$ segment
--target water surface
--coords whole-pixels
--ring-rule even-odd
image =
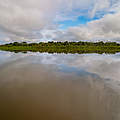
[[[28,54],[20,53],[0,52],[0,120],[120,120],[120,84],[119,80],[120,76],[120,54],[111,55],[85,54],[58,54],[36,53],[26,53]]]

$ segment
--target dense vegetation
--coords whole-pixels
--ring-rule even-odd
[[[119,44],[115,42],[107,42],[105,43],[101,41],[102,42],[81,42],[83,41],[77,42],[71,42],[65,41],[67,42],[50,42],[44,43],[46,42],[34,43],[28,43],[24,42],[20,43],[16,42],[3,45],[0,45],[0,50],[15,52],[25,52],[29,51],[36,52],[40,52],[57,53],[80,53],[78,54],[87,53],[100,53],[98,54],[107,53],[113,53],[120,52],[120,44]]]

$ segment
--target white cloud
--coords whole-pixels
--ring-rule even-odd
[[[0,0],[0,33],[5,35],[7,40],[9,39],[16,40],[36,39],[40,39],[44,37],[41,33],[45,28],[54,30],[53,29],[54,27],[55,31],[51,35],[47,35],[47,37],[55,39],[63,38],[63,40],[75,39],[79,40],[84,39],[105,38],[109,38],[120,37],[119,32],[120,27],[119,24],[119,6],[120,0],[67,0],[19,0],[21,1],[15,0]],[[116,12],[118,13],[106,15],[103,18],[99,20],[93,21],[84,26],[72,27],[65,31],[56,30],[57,26],[56,27],[55,22],[60,21],[62,21],[66,19],[76,19],[77,16],[83,15],[92,17],[101,15],[104,12]],[[50,28],[48,27],[51,26]]]
[[[53,38],[56,40],[60,40],[58,39],[67,40],[78,40],[76,41],[81,40],[113,40],[120,41],[120,23],[119,25],[120,19],[120,12],[119,12],[112,14],[108,14],[103,17],[103,18],[89,22],[85,25],[83,25],[75,27],[71,27],[64,31],[59,31],[59,32],[56,37]]]
[[[45,25],[49,24],[55,13],[55,9],[57,9],[56,5],[53,5],[53,3],[55,4],[59,4],[54,0],[46,0],[42,1],[36,0],[20,0],[22,1],[14,0],[10,0],[12,1],[6,0],[1,0],[0,3],[0,29],[4,32],[9,33],[7,34],[13,35],[25,37],[29,37],[29,33],[32,31],[38,30],[42,29]]]
[[[26,37],[31,37],[31,31],[35,31],[40,30],[47,26],[48,25],[53,23],[56,18],[56,15],[59,16],[63,13],[65,17],[66,17],[69,12],[70,12],[75,8],[77,9],[81,7],[81,6],[86,7],[88,6],[87,2],[90,3],[89,0],[85,0],[84,2],[81,0],[75,0],[75,2],[72,0],[33,0],[20,0],[22,1],[14,0],[1,0],[0,3],[0,30],[7,33],[7,35],[11,36],[12,35]],[[32,33],[34,36],[33,32]]]
[[[93,39],[115,39],[119,38],[120,40],[120,23],[119,25],[120,17],[120,12],[119,12],[115,14],[108,14],[106,15],[102,18],[101,19],[90,22],[85,26],[75,27],[69,29],[68,31],[70,31],[73,35],[77,36],[78,39],[88,39],[86,40]]]

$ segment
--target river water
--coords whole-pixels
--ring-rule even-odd
[[[5,52],[1,51],[0,54],[0,120],[120,120],[120,55],[119,53],[112,55],[105,54],[101,55],[97,54],[61,54],[35,53],[30,52],[26,53],[17,53]]]

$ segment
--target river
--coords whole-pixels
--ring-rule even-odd
[[[26,53],[16,53],[0,51],[0,120],[120,120],[120,53],[114,54],[101,54],[103,55],[95,54],[56,54],[40,53],[38,52],[34,53],[30,52]]]

